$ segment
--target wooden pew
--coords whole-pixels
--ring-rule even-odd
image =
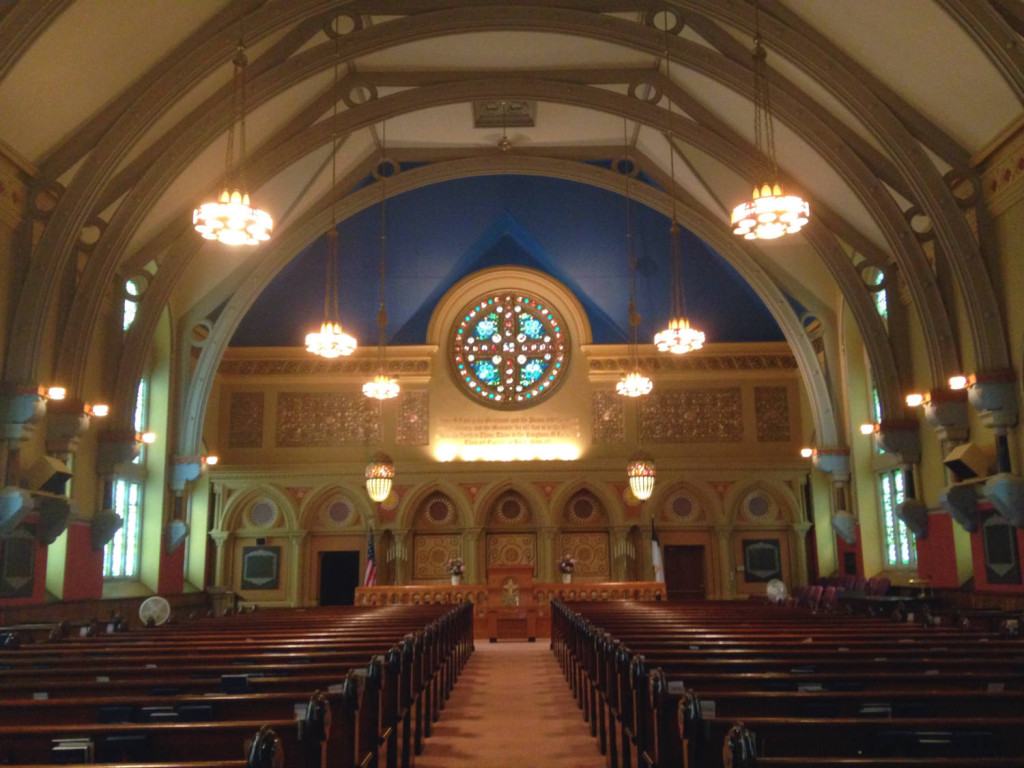
[[[610,766],[654,765],[675,766],[684,762],[677,717],[681,709],[680,683],[698,691],[709,690],[741,702],[747,692],[767,687],[786,687],[807,698],[829,687],[849,689],[844,695],[856,697],[891,692],[896,699],[918,697],[923,690],[935,696],[939,689],[975,688],[973,701],[984,700],[993,716],[1006,716],[997,706],[1014,695],[992,690],[993,700],[985,700],[985,688],[1020,689],[1024,645],[978,636],[965,643],[963,634],[924,632],[875,620],[840,620],[827,627],[811,615],[766,614],[780,619],[778,627],[766,623],[764,611],[752,617],[738,614],[744,606],[687,606],[683,609],[662,605],[637,610],[637,606],[578,606],[587,616],[552,606],[552,647]],[[881,650],[892,663],[890,672],[858,672],[857,662],[868,668]],[[782,648],[769,647],[765,629],[780,630]],[[931,655],[924,659],[914,657],[927,649]],[[620,627],[630,644],[616,636]],[[730,675],[729,668],[748,670]],[[765,704],[771,694],[761,693]],[[764,714],[753,710],[748,717]],[[808,669],[808,656],[815,669]]]
[[[35,679],[35,694],[42,682],[55,688],[44,693],[62,698],[35,702],[36,711],[49,711],[54,722],[62,701],[94,700],[97,685],[118,699],[139,694],[142,677],[150,688],[187,690],[199,694],[209,692],[211,683],[221,684],[220,679],[193,678],[189,673],[209,673],[222,668],[232,647],[246,655],[247,664],[231,664],[230,673],[260,672],[260,666],[289,671],[332,673],[340,690],[359,691],[347,708],[340,706],[345,696],[330,694],[331,720],[347,728],[332,727],[333,734],[348,731],[348,749],[357,744],[354,754],[335,758],[331,765],[376,765],[379,758],[389,766],[410,765],[412,748],[421,751],[424,731],[436,717],[458,673],[472,650],[472,610],[468,605],[454,611],[451,606],[398,610],[405,616],[393,617],[388,609],[374,609],[372,630],[358,632],[364,639],[350,643],[347,653],[327,649],[313,651],[322,659],[332,658],[333,664],[282,664],[274,645],[284,640],[305,650],[339,643],[339,622],[322,632],[323,616],[297,622],[283,613],[270,620],[248,621],[243,629],[232,620],[233,639],[226,638],[220,626],[208,625],[202,633],[163,628],[136,633],[136,637],[74,639],[55,648],[74,657],[72,666],[87,667],[78,680],[64,668],[59,680]],[[31,653],[0,653],[0,663],[11,668],[0,673],[7,694],[18,693],[17,678],[39,676],[38,662],[52,663],[53,648],[34,647]],[[324,674],[250,678],[245,687],[283,690],[288,698],[325,686]],[[172,661],[173,670],[147,667],[146,654],[157,644]],[[402,641],[367,664],[368,652],[349,659],[354,647],[371,643],[380,651],[397,638]],[[187,661],[199,654],[218,657],[220,664],[202,664]],[[129,677],[98,684],[94,678],[106,671]],[[232,703],[231,713],[244,707],[247,695],[221,698]],[[258,627],[261,650],[254,649],[252,630]],[[309,641],[312,634],[314,643],[291,643],[298,635]],[[251,703],[245,718],[262,711]],[[420,728],[413,733],[413,709]],[[365,619],[370,612],[363,608],[358,614]],[[136,649],[140,652],[124,654],[125,648]],[[422,619],[433,619],[425,628]],[[349,670],[357,662],[362,669]]]

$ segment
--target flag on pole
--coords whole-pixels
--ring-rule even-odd
[[[654,574],[654,580],[660,582],[665,582],[663,564],[660,543],[653,520],[652,521],[651,550],[651,557]]]
[[[376,570],[374,536],[372,529],[369,536],[366,564],[363,586],[376,586]]]

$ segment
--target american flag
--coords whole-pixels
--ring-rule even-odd
[[[375,551],[373,530],[370,530],[369,539],[364,580],[364,586],[376,586],[376,572]]]

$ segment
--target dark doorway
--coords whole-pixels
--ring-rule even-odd
[[[320,570],[320,595],[319,604],[323,606],[338,605],[353,605],[355,589],[360,584],[359,573],[359,551],[327,551],[321,553]]]
[[[704,560],[704,547],[699,545],[688,545],[686,546],[665,546],[664,551],[664,567],[667,596],[669,600],[702,600],[706,599]]]

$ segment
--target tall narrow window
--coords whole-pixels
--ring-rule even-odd
[[[122,518],[122,526],[104,549],[103,574],[104,578],[133,578],[137,574],[139,555],[139,544],[141,536],[141,484],[120,478],[114,483],[113,502],[114,511]]]
[[[883,288],[878,288],[874,293],[874,301],[877,312],[883,319],[888,320],[887,290]],[[874,281],[875,286],[881,285],[885,278],[884,272],[879,269]]]
[[[148,420],[147,416],[148,408],[148,383],[146,379],[141,379],[139,385],[137,392],[137,396],[133,418],[133,426],[136,434],[141,434],[146,431]],[[141,465],[144,461],[145,444],[143,443],[140,447],[139,453],[133,461],[134,464]]]
[[[872,413],[875,424],[880,424],[882,420],[882,414],[879,394],[877,386],[872,385]],[[877,454],[884,454],[885,450],[881,446],[876,443],[875,446],[875,450]]]
[[[113,490],[112,509],[122,518],[122,525],[104,549],[103,578],[137,578],[140,551],[143,487],[145,478],[144,457],[141,450],[130,467],[126,467],[122,475],[114,481]],[[143,433],[147,426],[148,400],[148,384],[146,379],[142,379],[139,384],[133,420],[133,426],[136,433]]]
[[[125,289],[126,297],[123,303],[123,315],[122,320],[123,326],[123,330],[127,331],[133,323],[137,313],[137,298],[139,293],[138,286],[132,279],[125,282]]]
[[[899,469],[893,469],[879,474],[882,513],[885,532],[886,555],[888,566],[912,566],[916,564],[916,548],[913,536],[904,523],[896,517],[896,508],[905,499],[904,472]]]

